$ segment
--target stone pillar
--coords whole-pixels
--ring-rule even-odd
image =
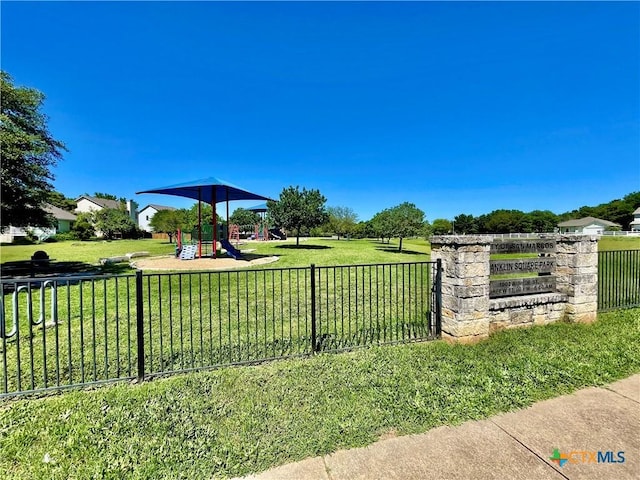
[[[590,235],[559,235],[557,239],[556,268],[556,278],[558,291],[568,296],[567,306],[565,312],[567,320],[575,322],[592,322],[596,320],[597,314],[598,268],[598,237]]]
[[[490,272],[489,261],[491,237],[474,235],[472,236],[434,236],[431,240],[431,261],[441,259],[444,271],[442,277],[442,338],[466,343],[477,341],[489,336],[489,278]]]

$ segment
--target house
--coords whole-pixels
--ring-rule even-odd
[[[65,233],[71,231],[72,223],[76,220],[76,216],[72,213],[50,204],[45,204],[44,209],[52,215],[57,220],[56,233]]]
[[[56,219],[57,223],[55,227],[42,226],[26,227],[17,227],[9,226],[5,232],[0,235],[0,242],[9,243],[13,242],[15,239],[26,238],[28,232],[42,241],[58,233],[65,233],[70,231],[72,224],[76,219],[75,215],[67,211],[53,205],[46,203],[42,207]]]
[[[620,229],[621,225],[613,222],[593,217],[586,217],[579,219],[574,219],[559,223],[558,226],[560,233],[574,233],[579,234],[602,235],[605,230],[615,228]]]
[[[140,210],[138,216],[138,224],[141,229],[148,232],[152,232],[153,228],[150,226],[150,222],[154,215],[158,212],[164,210],[177,210],[173,207],[154,204],[149,204]]]
[[[630,224],[630,230],[633,232],[640,232],[640,207],[633,212],[634,219]]]
[[[116,209],[121,208],[122,202],[115,200],[94,197],[86,195],[82,195],[76,199],[77,206],[76,213],[82,213],[99,211],[106,208],[111,209]],[[138,205],[134,200],[126,200],[125,205],[126,211],[132,220],[137,224],[138,216],[137,209]]]

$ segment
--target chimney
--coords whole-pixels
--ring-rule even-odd
[[[131,200],[127,200],[126,205],[127,211],[131,219],[136,223],[137,223],[138,217],[137,219],[138,215],[137,208],[138,210],[138,204],[134,201],[130,199]]]

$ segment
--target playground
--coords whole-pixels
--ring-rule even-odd
[[[236,225],[229,225],[229,202],[239,200],[272,200],[268,197],[250,192],[227,182],[213,177],[137,192],[138,194],[145,193],[169,195],[190,198],[198,201],[198,225],[190,232],[178,231],[175,257],[169,257],[139,261],[131,266],[142,269],[167,270],[214,270],[234,268],[244,268],[276,261],[277,257],[245,257],[246,252],[240,251],[240,227]],[[249,209],[260,215],[260,222],[253,226],[253,235],[249,238],[256,241],[287,238],[282,231],[276,230],[269,230],[265,216],[268,206],[264,203]],[[211,205],[213,211],[211,224],[202,224],[202,202]],[[217,224],[217,206],[219,202],[226,202],[226,224]]]

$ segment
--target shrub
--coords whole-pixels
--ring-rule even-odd
[[[77,216],[77,220],[74,222],[70,233],[73,235],[72,239],[81,240],[88,240],[95,235],[94,228],[92,224],[92,218],[90,213],[82,213]]]
[[[50,236],[51,241],[60,241],[77,240],[79,239],[75,233],[70,231],[71,232],[59,233],[57,234],[51,237]]]
[[[33,240],[28,237],[16,236],[13,240],[11,244],[14,245],[31,245],[35,243]]]

